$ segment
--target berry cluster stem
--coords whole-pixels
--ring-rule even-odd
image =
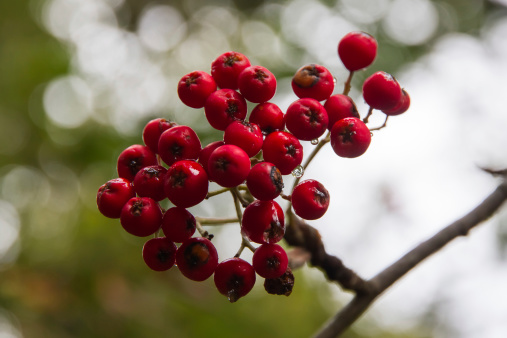
[[[365,124],[368,123],[369,117],[372,115],[373,111],[373,107],[370,106],[370,107],[366,116],[363,120],[363,121]]]
[[[369,129],[371,130],[369,131],[374,131],[379,130],[386,127],[388,118],[389,118],[389,114],[388,116],[387,114],[384,122],[381,126]]]
[[[215,235],[211,234],[203,228],[201,223],[200,222],[196,220],[196,228],[201,236],[202,237],[211,240],[214,236]]]
[[[197,222],[201,224],[202,225],[221,225],[231,223],[236,223],[240,221],[236,218],[209,218],[199,217],[195,216],[196,222]]]
[[[355,71],[351,71],[350,70],[349,75],[344,85],[343,95],[348,95],[351,89],[351,83],[354,72]]]
[[[239,192],[238,194],[231,190],[231,193],[233,197],[234,202],[237,215],[237,219],[241,225],[242,218],[242,214],[239,197],[238,198]],[[255,248],[246,237],[242,234],[242,240],[241,245],[238,251],[234,257],[239,257],[246,246],[247,247],[253,252],[255,251]]]

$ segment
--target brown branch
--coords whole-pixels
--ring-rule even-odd
[[[338,337],[342,333],[365,312],[376,298],[414,267],[431,255],[439,250],[452,240],[460,236],[466,236],[471,229],[491,217],[505,201],[507,198],[507,181],[503,181],[482,203],[460,219],[444,228],[433,236],[420,244],[384,270],[371,279],[366,282],[367,286],[365,289],[371,292],[356,295],[351,302],[335,315],[321,330],[315,337],[322,338]]]

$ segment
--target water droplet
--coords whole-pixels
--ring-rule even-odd
[[[374,135],[374,133],[370,131],[370,136],[373,137]]]
[[[317,145],[319,143],[319,139],[314,139],[312,140],[311,141],[312,146],[313,145]]]
[[[336,86],[337,81],[336,77],[333,77],[333,81]]]
[[[304,174],[304,168],[300,165],[298,165],[291,173],[292,176],[296,178],[299,178],[303,176]]]

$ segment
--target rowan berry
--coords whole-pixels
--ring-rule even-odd
[[[160,228],[162,220],[162,212],[157,202],[148,197],[133,197],[126,203],[122,209],[120,217],[120,222],[123,228],[129,233],[135,236],[141,237],[145,237],[153,234]]]
[[[158,118],[152,120],[147,123],[143,130],[142,136],[144,144],[148,147],[155,153],[158,153],[158,144],[160,136],[164,131],[178,125],[176,123],[162,118]]]
[[[269,102],[264,102],[255,106],[251,112],[249,118],[249,122],[257,124],[260,128],[263,134],[267,135],[275,131],[283,131],[285,127],[284,114],[280,108],[276,104]]]
[[[242,220],[242,232],[252,241],[259,244],[270,243],[278,243],[283,237],[285,232],[284,215],[282,208],[280,207],[278,203],[272,200],[266,201],[255,200],[245,208]]]
[[[297,185],[294,189],[291,196],[291,200],[294,211],[301,218],[308,220],[314,220],[323,216],[327,210],[329,205],[330,197],[329,193],[321,183],[315,180],[305,180]]]
[[[186,105],[192,108],[200,108],[204,107],[205,102],[208,96],[216,90],[217,86],[212,76],[203,71],[194,71],[183,76],[178,83],[177,90],[180,100]]]
[[[173,242],[167,238],[163,237],[157,237],[149,240],[145,243],[143,247],[142,252],[143,259],[149,268],[155,271],[164,271],[168,270],[174,266],[177,248]]]
[[[337,94],[332,96],[325,102],[324,107],[327,112],[329,121],[328,124],[328,130],[331,130],[334,124],[339,120],[346,117],[354,117],[359,118],[359,114],[355,104],[353,100],[349,96],[341,94]]]
[[[157,165],[145,167],[139,171],[137,173],[134,179],[133,184],[134,189],[137,195],[141,197],[150,197],[156,201],[160,201],[166,198],[164,191],[164,176],[168,170],[162,166]]]
[[[228,187],[226,188],[234,187],[242,183],[246,178],[250,170],[250,159],[246,152],[237,146],[226,144],[214,150],[210,156],[208,162],[208,166],[209,178],[223,187]]]
[[[256,249],[253,255],[252,260],[252,264],[254,268],[255,272],[264,278],[278,278],[284,274],[288,266],[288,259],[287,254],[283,248],[279,245],[274,243],[269,243],[267,244],[263,244]]]
[[[340,157],[353,158],[360,156],[368,149],[371,141],[371,135],[368,128],[359,118],[349,117],[340,120],[336,122],[331,130],[330,141],[331,141],[331,145],[335,153]]]
[[[239,75],[243,70],[251,65],[249,59],[244,55],[238,52],[230,51],[222,54],[213,61],[211,65],[211,74],[219,88],[238,89],[238,79]]]
[[[181,125],[168,129],[161,134],[158,147],[160,157],[166,164],[170,166],[174,163],[181,160],[197,160],[201,150],[201,144],[199,138],[193,129],[187,126]]]
[[[324,134],[328,125],[328,116],[326,111],[322,105],[317,100],[310,98],[303,98],[292,103],[288,108],[284,118],[287,129],[298,139],[308,141],[316,139]]]
[[[119,177],[124,178],[130,181],[133,181],[136,174],[139,170],[147,166],[156,165],[158,164],[157,158],[155,153],[147,147],[142,145],[135,144],[129,147],[122,151],[118,158],[117,163],[117,170]]]
[[[224,131],[229,124],[236,120],[244,120],[247,114],[247,106],[245,98],[237,91],[230,89],[220,89],[211,94],[206,101],[204,108],[205,115],[210,125],[214,128],[218,130]]]
[[[366,103],[374,109],[383,110],[389,110],[395,107],[401,99],[402,95],[401,87],[397,81],[392,75],[382,71],[380,71],[373,74],[364,81],[363,86],[363,96]]]
[[[214,282],[217,289],[220,293],[226,296],[231,303],[236,301],[250,292],[255,284],[256,278],[254,269],[251,264],[242,259],[237,257],[231,258],[223,261],[216,267],[214,277]]]
[[[186,208],[196,205],[205,199],[208,192],[208,176],[201,165],[194,161],[188,160],[183,160],[175,163],[169,168],[165,176],[164,186],[164,190],[167,197],[173,204],[179,207]]]
[[[105,216],[109,218],[119,218],[123,207],[132,197],[135,197],[135,192],[131,182],[124,178],[115,178],[102,185],[98,190],[96,200],[99,211]]]
[[[323,101],[330,97],[334,89],[334,79],[331,73],[323,66],[315,64],[310,64],[302,67],[296,72],[292,79],[291,85],[294,92],[299,98],[311,98],[319,101]]]
[[[259,200],[272,200],[279,196],[284,186],[282,175],[278,168],[274,164],[267,162],[262,162],[254,165],[251,169],[246,179],[246,183],[249,190],[253,197]]]
[[[350,71],[356,71],[367,67],[373,63],[377,53],[377,42],[374,37],[367,33],[363,32],[350,32],[341,39],[338,45],[338,54],[345,67]]]
[[[203,148],[202,149],[199,155],[198,161],[202,166],[208,175],[209,176],[208,168],[208,164],[209,158],[212,152],[219,147],[225,144],[225,142],[223,141],[216,141],[209,144]]]
[[[231,144],[235,145],[239,147],[245,151],[249,157],[253,157],[261,150],[263,143],[263,137],[262,133],[260,129],[256,124],[243,121],[234,121],[225,129],[224,136],[224,140],[225,144]]]
[[[218,255],[215,246],[208,239],[201,237],[193,237],[183,242],[178,249],[176,253],[176,263],[181,273],[189,279],[196,281],[203,281],[210,277],[214,272],[218,264]]]
[[[240,74],[238,78],[238,84],[239,90],[246,100],[256,103],[268,102],[274,95],[276,91],[276,86],[277,84],[275,76],[267,69],[261,66],[251,66],[244,69]]]
[[[301,164],[303,157],[303,149],[298,139],[293,135],[284,131],[280,131],[278,132],[274,132],[270,134],[265,138],[262,149],[264,160],[274,164],[280,171],[284,175],[290,174],[297,166]]]
[[[172,241],[176,243],[181,243],[188,239],[192,237],[195,232],[196,228],[196,222],[195,218],[189,211],[184,208],[177,207],[170,208],[164,213],[162,221],[162,229],[165,236]]]
[[[408,93],[403,89],[402,90],[402,95],[400,101],[392,108],[388,110],[382,110],[382,112],[389,116],[392,116],[399,115],[407,111],[410,106],[410,97]]]

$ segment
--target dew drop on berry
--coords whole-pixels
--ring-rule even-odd
[[[333,82],[335,86],[337,82],[337,81],[336,77],[333,77]]]
[[[296,178],[301,178],[304,174],[304,168],[300,165],[298,165],[291,173],[292,176]]]
[[[373,137],[374,135],[374,133],[370,131],[370,136]]]
[[[312,145],[317,145],[319,143],[319,139],[312,139],[311,142]]]

